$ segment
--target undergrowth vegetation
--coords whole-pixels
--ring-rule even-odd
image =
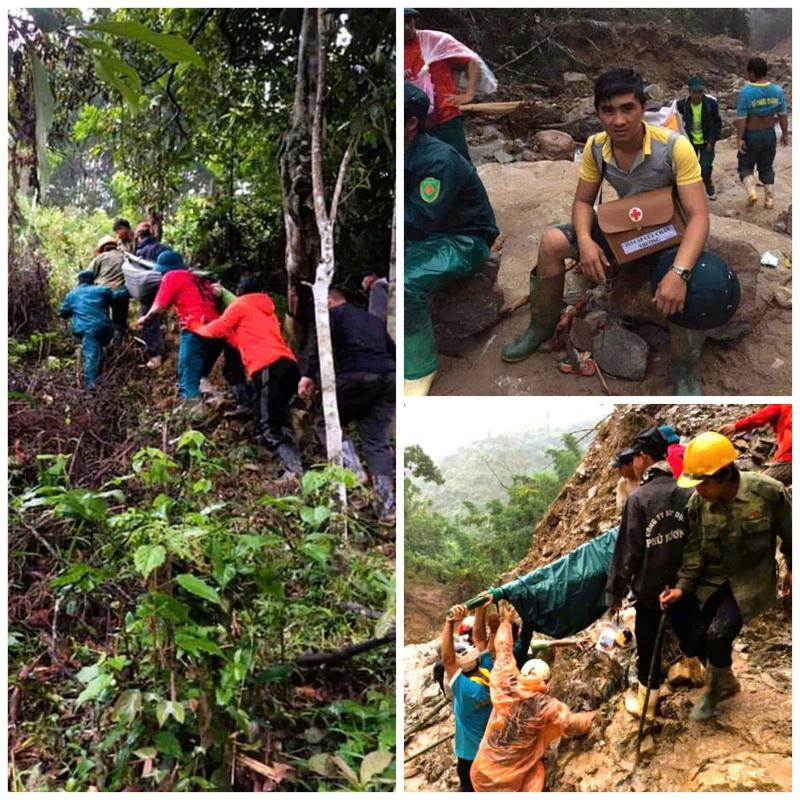
[[[352,487],[353,475],[333,467],[307,472],[294,494],[231,500],[217,485],[246,479],[203,433],[189,429],[167,451],[145,446],[132,457],[130,470],[93,489],[72,485],[68,455],[38,455],[38,481],[12,485],[10,508],[10,662],[11,788],[15,790],[170,790],[387,788],[394,781],[394,658],[380,647],[337,665],[306,667],[296,661],[301,654],[335,651],[345,645],[387,635],[394,626],[394,575],[379,535],[364,524],[335,510],[332,486],[341,479]]]

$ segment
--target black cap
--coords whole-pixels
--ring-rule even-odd
[[[644,430],[638,434],[631,448],[636,454],[641,453],[647,454],[657,460],[663,460],[666,456],[667,442],[665,437],[657,427],[652,427]]]
[[[406,119],[413,117],[424,120],[428,112],[430,102],[427,94],[412,83],[406,81],[404,84],[404,109]]]
[[[618,451],[611,463],[611,467],[618,468],[631,463],[636,452],[633,448],[624,448]]]

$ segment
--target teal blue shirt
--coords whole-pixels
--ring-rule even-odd
[[[455,754],[457,758],[473,761],[475,758],[492,709],[489,687],[470,679],[460,672],[451,684],[453,696],[455,723]],[[494,662],[489,653],[484,653],[479,662],[479,666],[491,671]]]
[[[736,117],[738,119],[745,119],[748,115],[761,117],[765,117],[775,114],[786,114],[786,103],[784,93],[780,86],[769,82],[750,83],[743,87],[739,94]]]

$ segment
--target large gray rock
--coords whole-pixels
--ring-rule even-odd
[[[563,80],[565,84],[574,84],[586,82],[590,80],[588,76],[584,73],[578,72],[563,72]]]
[[[473,342],[473,337],[495,323],[504,304],[502,292],[498,288],[496,283],[500,257],[492,256],[471,276],[448,285],[434,297],[432,313],[438,350],[448,356],[460,356]]]
[[[646,376],[649,347],[645,340],[635,333],[620,325],[611,324],[606,326],[595,335],[592,344],[592,351],[594,359],[602,371],[616,377],[634,380],[641,380]]]

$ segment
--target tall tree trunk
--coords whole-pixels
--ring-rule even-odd
[[[304,13],[304,28],[308,18],[316,17],[318,57],[317,62],[317,81],[312,130],[311,165],[314,209],[320,238],[320,258],[313,287],[313,293],[323,411],[325,426],[327,458],[330,463],[342,466],[342,435],[336,395],[336,382],[333,359],[328,302],[328,295],[335,268],[333,226],[326,204],[322,152],[322,137],[324,110],[325,66],[325,9],[306,9]],[[332,208],[336,206],[341,188],[338,180]]]
[[[390,253],[388,289],[387,326],[387,330],[392,339],[396,341],[396,202],[392,217],[391,244]]]
[[[314,14],[306,11],[303,15],[299,41],[295,96],[288,129],[284,135],[279,157],[279,165],[282,189],[284,223],[286,236],[285,263],[287,274],[287,294],[289,315],[296,323],[291,327],[290,334],[296,347],[301,349],[307,338],[313,317],[313,307],[307,286],[313,282],[320,252],[320,239],[313,207],[310,173],[311,131],[316,91],[318,48],[316,19]]]

